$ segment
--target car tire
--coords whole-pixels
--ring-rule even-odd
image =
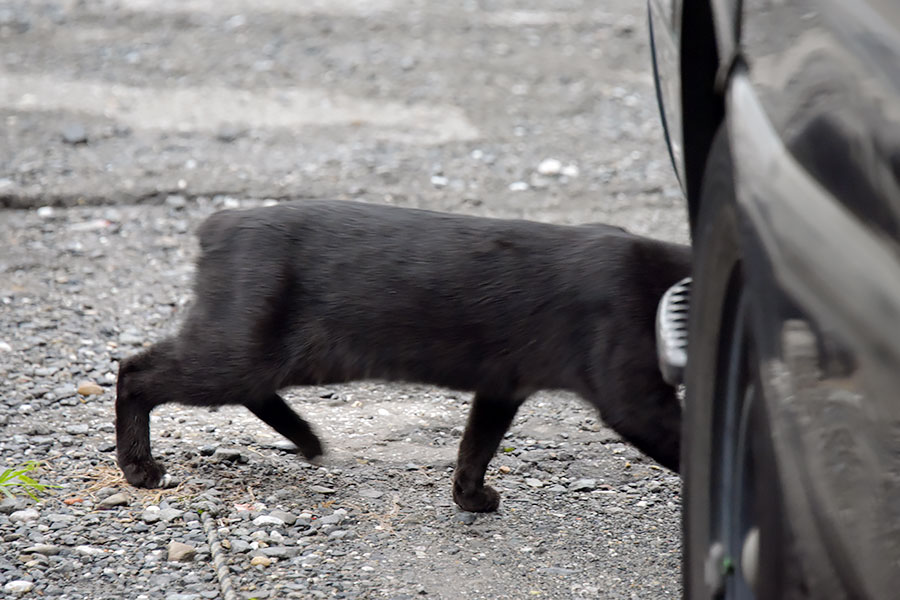
[[[740,224],[727,134],[723,125],[714,138],[705,169],[697,221],[693,230],[694,252],[689,323],[688,360],[685,373],[686,398],[682,448],[683,502],[683,559],[684,597],[689,600],[784,599],[786,540],[783,524],[783,504],[764,399],[759,383],[751,313],[751,296],[744,282],[740,249]]]

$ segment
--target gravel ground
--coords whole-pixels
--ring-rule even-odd
[[[0,585],[2,597],[214,599],[248,598],[674,598],[680,594],[679,480],[618,440],[591,409],[566,393],[542,393],[525,404],[488,474],[504,497],[498,514],[460,513],[450,501],[450,477],[470,395],[429,387],[367,383],[291,390],[285,397],[318,428],[329,453],[319,465],[309,465],[240,406],[216,411],[165,405],[151,417],[155,453],[180,483],[173,490],[137,490],[126,485],[114,463],[114,378],[120,359],[175,330],[188,302],[196,243],[191,232],[214,209],[308,197],[347,198],[469,213],[560,222],[606,221],[670,240],[686,240],[684,211],[661,138],[650,75],[643,4],[631,0],[431,3],[404,0],[295,2],[272,0],[61,0],[54,2],[0,0],[0,119],[0,325],[0,468],[29,460],[43,460],[39,480],[57,485],[40,504],[20,499],[0,503]]]

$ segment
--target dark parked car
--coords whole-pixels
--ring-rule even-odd
[[[682,470],[684,478],[684,594],[687,599],[900,598],[900,48],[900,0],[649,0],[653,65],[668,148],[687,200],[695,255],[692,280],[672,289],[661,304],[659,324],[661,365],[671,381],[683,379],[686,391]]]

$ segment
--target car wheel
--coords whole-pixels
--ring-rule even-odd
[[[688,360],[685,374],[686,398],[682,449],[684,562],[683,569],[685,598],[690,600],[709,599],[738,600],[782,598],[785,568],[783,505],[763,395],[759,384],[751,312],[752,297],[744,282],[739,240],[739,226],[731,160],[724,127],[716,135],[705,170],[699,214],[694,229],[694,264],[690,306]]]

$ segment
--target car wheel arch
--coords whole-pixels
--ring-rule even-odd
[[[725,102],[716,85],[720,64],[712,5],[707,1],[686,1],[691,10],[683,10],[681,22],[680,49],[682,130],[685,181],[683,182],[687,199],[692,232],[698,218],[703,176],[714,137],[725,118]]]

